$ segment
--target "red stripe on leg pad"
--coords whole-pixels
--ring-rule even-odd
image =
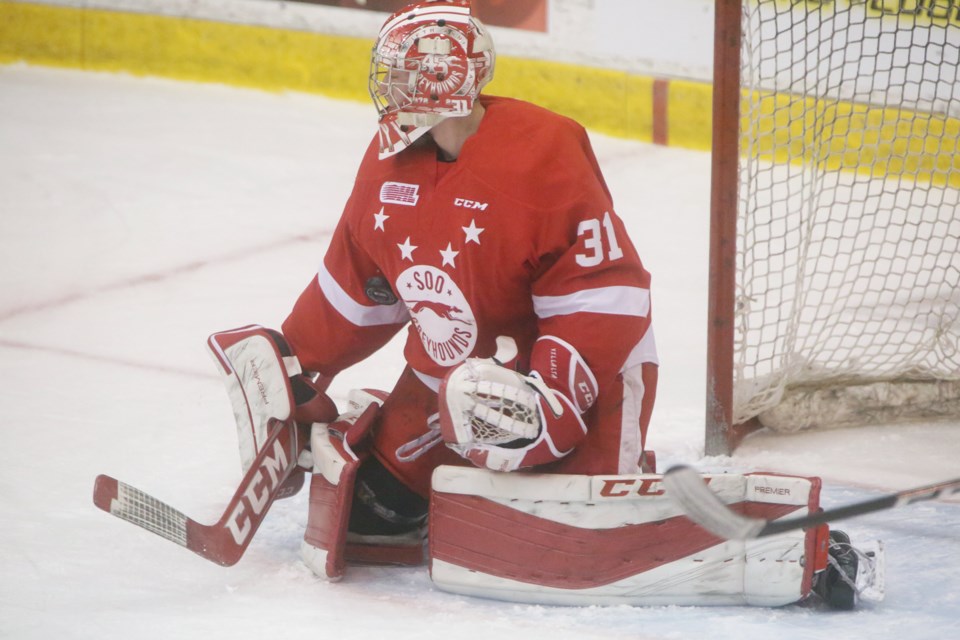
[[[555,588],[580,589],[606,585],[687,557],[720,544],[722,540],[682,516],[646,523],[626,525],[610,529],[593,529],[573,526],[538,517],[479,496],[434,492],[431,505],[430,538],[431,558],[490,575]],[[751,516],[761,512],[765,518],[779,518],[800,508],[794,505],[752,503],[750,507]]]

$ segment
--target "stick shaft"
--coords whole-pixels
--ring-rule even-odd
[[[669,497],[682,508],[688,517],[715,534],[726,539],[749,539],[763,537],[797,529],[805,529],[829,522],[841,520],[925,500],[930,500],[960,492],[960,478],[903,491],[873,499],[799,517],[770,520],[743,516],[730,509],[708,486],[694,469],[681,465],[668,470],[663,479]]]
[[[851,518],[882,510],[947,496],[960,491],[960,478],[891,494],[882,497],[823,511],[800,518],[793,518],[770,522],[761,529],[757,537],[772,535],[798,528],[806,528],[828,522]]]

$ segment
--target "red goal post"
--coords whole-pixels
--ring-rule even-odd
[[[753,428],[766,427],[785,431],[920,419],[960,418],[960,0],[715,0],[713,151],[707,369],[706,454],[728,454]]]

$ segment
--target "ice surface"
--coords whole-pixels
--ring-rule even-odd
[[[852,613],[832,613],[794,606],[779,609],[654,607],[565,608],[506,604],[445,594],[432,587],[425,569],[354,568],[338,585],[317,581],[296,557],[306,518],[306,493],[275,505],[241,563],[227,570],[95,509],[91,499],[94,476],[105,472],[147,491],[201,522],[216,520],[240,478],[231,410],[203,346],[207,334],[253,322],[277,327],[317,267],[374,124],[371,107],[308,96],[21,66],[0,67],[0,408],[0,639],[263,638],[547,638],[693,638],[699,640],[770,638],[948,639],[958,637],[960,602],[960,508],[956,501],[919,504],[845,523],[853,539],[882,538],[887,546],[887,601]],[[707,470],[768,470],[824,476],[824,505],[833,506],[960,475],[960,422],[751,438],[730,458],[703,458],[702,440],[710,158],[708,154],[592,136],[617,205],[654,280],[654,311],[662,363],[661,386],[650,441],[663,467],[683,461]],[[389,388],[401,365],[399,345],[394,342],[371,361],[342,374],[331,389],[337,401],[353,386]]]

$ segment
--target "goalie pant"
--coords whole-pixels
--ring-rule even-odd
[[[376,401],[380,406],[376,412],[365,416],[362,427],[350,427],[371,400],[351,401],[351,408],[333,425],[314,425],[312,443],[314,466],[309,498],[310,510],[302,552],[305,562],[320,576],[335,580],[343,575],[347,559],[405,564],[415,564],[422,560],[422,538],[412,531],[410,535],[373,539],[350,535],[356,543],[348,544],[347,526],[354,500],[354,486],[361,463],[372,455],[380,465],[423,498],[431,496],[430,476],[438,466],[469,466],[468,462],[444,446],[425,448],[418,457],[398,455],[412,440],[423,434],[424,426],[437,414],[438,395],[408,367],[390,395],[380,393]],[[554,464],[535,468],[559,474],[566,467],[617,474],[622,455],[622,439],[636,444],[629,457],[631,471],[639,469],[636,457],[640,450],[638,416],[646,397],[652,405],[654,384],[648,384],[649,394],[644,395],[643,368],[637,366],[619,387],[625,397],[622,402],[606,402],[601,398],[586,414],[592,434],[611,434],[615,437],[597,437],[594,445],[583,443],[568,457]],[[630,438],[621,437],[622,430],[634,435]],[[600,425],[606,417],[606,430]],[[345,446],[346,442],[362,444]],[[349,431],[349,438],[342,435]]]
[[[587,429],[587,435],[568,456],[555,463],[536,468],[540,472],[588,474],[609,473],[634,473],[640,471],[640,462],[643,457],[644,437],[655,398],[657,367],[650,362],[627,369],[608,385],[592,407],[583,416]],[[446,446],[435,446],[414,457],[401,455],[411,443],[424,436],[428,424],[435,421],[439,410],[437,391],[441,381],[420,376],[407,367],[382,405],[370,442],[370,452],[402,484],[424,498],[430,496],[430,479],[434,469],[441,465],[466,466],[471,464]]]

